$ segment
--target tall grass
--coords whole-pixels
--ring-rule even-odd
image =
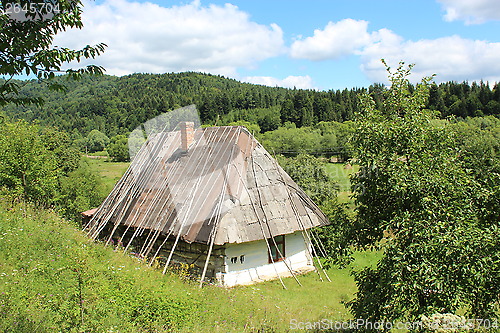
[[[79,230],[50,211],[42,210],[22,204],[10,209],[0,201],[0,331],[9,332],[159,332],[182,331],[231,332],[288,331],[290,320],[315,321],[322,319],[341,320],[350,318],[342,303],[351,299],[355,290],[355,284],[347,269],[332,269],[328,271],[333,282],[320,281],[316,272],[299,277],[302,288],[292,279],[284,279],[286,291],[277,280],[254,285],[227,289],[209,285],[200,290],[196,283],[183,280],[175,274],[162,275],[160,271],[146,266],[135,258],[91,241]],[[372,260],[379,254],[369,253],[359,253],[354,265],[364,265]]]
[[[288,332],[291,320],[315,322],[324,319],[344,321],[350,317],[343,304],[351,299],[357,288],[349,270],[369,265],[379,257],[379,253],[366,252],[356,253],[356,259],[351,266],[345,269],[330,269],[328,273],[332,282],[321,281],[316,271],[299,277],[302,287],[292,278],[284,279],[286,291],[277,280],[229,289],[209,285],[200,290],[195,282],[183,280],[179,275],[173,274],[162,275],[159,270],[146,266],[133,257],[89,240],[79,228],[60,218],[52,211],[38,209],[26,204],[20,204],[10,209],[0,198],[0,331],[11,332],[205,332]],[[89,161],[92,168],[99,173],[104,183],[103,196],[107,195],[129,164],[94,159]],[[349,191],[348,177],[355,169],[345,169],[341,164],[326,164],[332,178],[341,184],[341,193]]]
[[[188,322],[201,302],[191,296],[177,277],[160,275],[157,271],[139,264],[133,258],[92,242],[81,232],[56,216],[53,212],[41,210],[22,204],[9,209],[4,203],[0,206],[0,331],[7,332],[145,332],[175,329]]]

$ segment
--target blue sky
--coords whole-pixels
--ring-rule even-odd
[[[138,72],[155,73],[189,71],[200,71],[223,75],[243,81],[270,85],[327,90],[367,86],[375,82],[385,82],[386,74],[379,59],[384,58],[393,67],[401,60],[415,64],[413,80],[417,81],[423,76],[436,74],[435,82],[482,80],[492,82],[500,82],[500,1],[496,0],[313,0],[309,1],[281,0],[211,1],[207,0],[187,1],[158,1],[106,0],[102,1],[84,1],[84,30],[71,30],[57,37],[55,45],[78,48],[90,43],[104,42],[108,44],[107,52],[92,62],[106,67],[108,74],[121,75]]]

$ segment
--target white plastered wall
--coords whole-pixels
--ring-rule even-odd
[[[218,275],[220,284],[229,287],[250,284],[278,278],[276,269],[281,277],[290,276],[291,274],[284,261],[269,264],[268,251],[265,239],[241,244],[227,244],[225,251],[225,272]],[[286,262],[293,271],[299,273],[306,272],[314,269],[313,262],[304,239],[302,232],[299,231],[292,234],[285,235],[285,252]],[[236,258],[236,264],[230,260]]]

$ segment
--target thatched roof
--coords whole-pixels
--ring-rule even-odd
[[[189,148],[182,147],[181,131],[157,134],[146,142],[133,161],[130,167],[98,210],[91,222],[91,232],[95,237],[110,224],[136,230],[148,230],[168,236],[179,236],[183,241],[192,242],[221,244],[248,242],[328,224],[327,218],[304,192],[284,171],[271,156],[243,126],[202,128],[194,130]]]

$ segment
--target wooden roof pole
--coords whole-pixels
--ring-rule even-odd
[[[176,195],[171,190],[168,197],[160,207],[159,211],[165,211],[160,217],[156,219],[156,222],[154,226],[151,226],[149,233],[141,249],[140,254],[145,257],[149,254],[153,247],[156,241],[160,235],[162,230],[161,226],[165,216],[167,214],[166,221],[168,221],[174,212],[174,209],[167,209],[165,210],[165,206],[172,204],[172,200],[168,200],[171,199]],[[175,166],[168,169],[159,186],[160,189],[156,191],[156,193],[151,204],[151,205],[155,204],[153,209],[156,209],[159,201],[163,198],[170,187],[168,186],[169,180],[180,168],[180,164],[175,164]],[[193,129],[191,140],[188,146],[192,143],[195,131],[193,127]],[[198,140],[193,148],[196,149],[200,143],[200,140]],[[165,245],[165,241],[163,241],[161,246]],[[182,140],[182,132],[181,134],[181,142]],[[192,126],[195,124],[191,122]],[[148,212],[144,214],[146,216]],[[180,125],[182,128],[182,123]],[[171,233],[169,231],[169,236]]]
[[[187,219],[187,213],[185,217],[184,217],[179,230],[178,234],[174,243],[171,250],[164,267],[163,274],[165,274],[167,268],[172,258],[175,249],[179,241],[183,229]],[[191,190],[192,196],[191,194],[191,199],[188,207],[189,207],[188,211],[190,211],[190,208],[192,206],[194,199],[194,193],[196,193],[197,192],[193,190],[197,188],[198,188],[201,182],[202,177],[199,177],[194,188]],[[202,173],[201,171],[202,175],[206,167],[206,163],[203,166]]]
[[[269,227],[267,218],[265,215],[265,211],[262,206],[262,204],[260,192],[258,188],[257,180],[255,168],[255,160],[253,155],[253,153],[251,157],[252,163],[252,168],[254,179],[256,184],[256,188],[258,197],[258,202],[264,214],[264,217],[266,225],[267,225],[270,237],[274,242],[274,239]],[[265,241],[268,249],[268,255],[271,256],[272,254],[271,248],[269,244],[268,239],[265,234],[265,231],[261,220],[258,217],[259,224],[261,228],[263,235]],[[272,263],[276,273],[278,276],[285,290],[286,288],[277,269],[274,260],[272,260]],[[295,278],[299,284],[300,286],[300,283],[296,278],[294,275]],[[278,251],[278,249],[275,243],[276,250],[277,249]],[[293,276],[293,271],[292,274]]]
[[[224,181],[222,191],[221,189],[220,197],[216,211],[217,211],[215,218],[216,218],[216,222],[214,227],[211,232],[210,236],[210,244],[209,249],[205,263],[200,280],[199,288],[200,286],[200,289],[203,285],[210,257],[216,237],[218,226],[220,222],[221,218],[221,213],[223,201],[227,187],[228,183],[228,172],[230,167],[230,163],[234,152],[234,148],[236,147],[239,137],[242,128],[238,128],[238,130],[235,136],[235,143],[231,149],[231,153],[228,158],[228,162],[226,165],[226,169]]]
[[[153,265],[152,264],[167,241],[169,237],[173,234],[175,227],[174,223],[173,222],[169,229],[169,231],[162,243],[158,248],[157,250],[151,259],[149,265]],[[180,166],[180,164],[179,163],[176,167],[171,169],[172,175],[174,172],[173,170],[177,171]],[[195,148],[196,148],[200,145],[201,141],[202,140],[197,140]],[[182,190],[186,189],[188,185],[188,182],[186,182],[183,187]],[[167,219],[171,217],[172,212],[170,212],[167,218]],[[208,141],[213,137],[211,136],[206,140]],[[196,166],[200,165],[200,161],[198,161]],[[188,163],[191,159],[191,156],[188,160]],[[166,269],[165,267],[164,272]],[[180,229],[179,232],[181,231]]]
[[[163,145],[171,133],[163,134],[165,133],[157,133],[156,136],[157,140],[143,163],[144,177],[141,178],[136,187],[135,197],[143,195],[143,198],[139,204],[139,208],[143,206],[156,185],[161,179],[155,179],[154,176],[161,167],[158,156],[160,151],[163,150]],[[134,239],[139,233],[142,234],[144,230],[142,227],[146,222],[145,217],[150,209],[155,206],[155,202],[156,194],[147,207],[146,212],[139,224],[135,225],[134,221],[137,220],[140,209],[136,210],[129,223],[120,240],[121,242],[132,225],[136,227],[130,240],[124,250],[126,252]],[[144,192],[139,192],[139,189],[144,189],[150,182],[152,178],[154,180],[154,184]],[[129,200],[129,206],[131,203]],[[146,193],[146,195],[142,194]]]
[[[265,223],[271,236],[272,237],[270,237],[280,257],[285,258],[283,262],[296,281],[301,287],[302,285],[296,276],[296,275],[293,271],[290,265],[287,263],[286,258],[277,245],[275,240],[271,232],[271,230],[269,226],[269,220],[266,215],[265,218]],[[256,184],[256,188],[259,199],[259,204],[261,208],[264,213],[265,216],[266,214],[264,209],[262,206],[262,201],[260,192],[259,187],[257,183],[257,179],[255,171],[255,162],[253,162],[253,168],[254,176]],[[258,166],[262,169],[262,167]]]
[[[268,254],[272,253],[271,252],[271,249],[264,229],[262,225],[262,221],[260,220],[258,212],[252,199],[252,196],[248,188],[248,186],[244,187],[250,200],[251,205],[258,222],[265,242],[268,250]],[[272,263],[276,274],[277,275],[282,286],[285,290],[287,289],[275,265],[274,260]],[[237,172],[241,179],[243,176],[238,169]],[[253,158],[252,154],[250,154],[250,158],[252,161],[252,169],[253,167]]]
[[[296,207],[292,199],[292,197],[288,187],[285,182],[281,173],[279,173],[281,181],[285,184],[286,191],[290,201],[292,209],[297,220],[302,229],[301,230],[303,238],[306,243],[306,249],[313,262],[313,266],[314,265],[314,261],[315,255],[313,254],[314,252],[315,251],[308,234],[307,230],[301,220]],[[277,168],[278,170],[279,166],[277,162],[276,159],[274,159],[274,163],[276,168]],[[318,270],[317,271],[318,275],[321,281],[323,281],[322,277]]]
[[[126,190],[118,199],[118,201],[114,203],[111,210],[101,223],[101,228],[96,236],[100,233],[122,202],[125,202],[121,211],[116,218],[115,225],[107,240],[106,244],[109,244],[114,234],[119,226],[124,213],[127,211],[130,206],[131,202],[139,193],[140,188],[146,183],[145,177],[141,177],[138,181],[132,183]],[[148,172],[148,168],[151,163],[145,163],[149,160],[145,156],[151,156],[156,148],[157,144],[152,147],[148,144],[144,144],[136,155],[140,170],[144,170],[144,174]],[[132,163],[128,170],[132,171],[126,173],[126,177],[122,177],[123,180],[122,185],[123,186],[130,182],[130,178],[133,177],[133,169],[134,163]],[[121,242],[125,234],[129,230],[130,226],[128,226],[122,235],[119,242]],[[142,176],[143,173],[139,173],[138,177]],[[149,177],[152,175],[149,171]],[[107,197],[111,197],[111,193],[110,195]]]

